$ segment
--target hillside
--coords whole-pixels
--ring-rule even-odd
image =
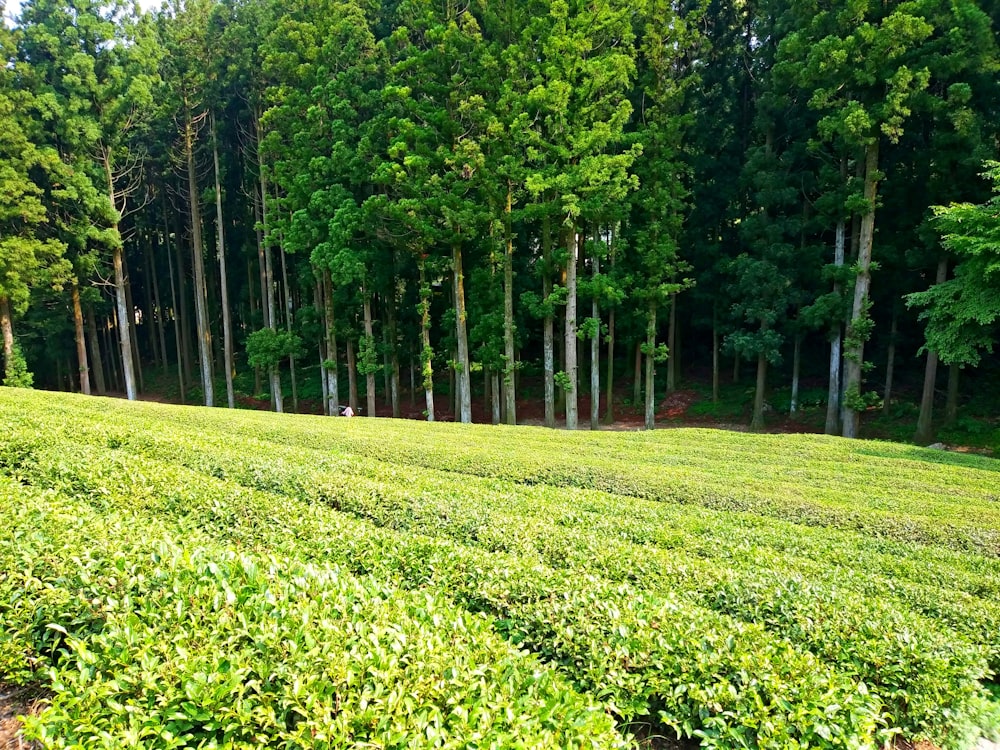
[[[1000,727],[989,691],[1000,657],[1000,462],[976,456],[811,435],[759,435],[696,429],[612,433],[237,412],[0,389],[0,640],[0,683],[45,689],[51,702],[27,723],[27,734],[52,747],[403,747],[588,748],[663,746],[678,736],[707,748],[875,748],[892,739],[957,749]]]

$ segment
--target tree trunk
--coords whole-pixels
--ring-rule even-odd
[[[642,395],[642,341],[637,339],[635,347],[634,365],[633,388],[633,398],[632,403],[637,408],[640,403]]]
[[[71,283],[71,287],[75,337],[81,390],[84,395],[91,395],[90,372],[85,339],[83,318],[78,281],[74,275]]]
[[[802,334],[797,334],[794,339],[793,360],[793,366],[791,392],[790,414],[795,415],[798,410],[801,358]]]
[[[416,370],[414,357],[413,357],[412,352],[409,359],[409,370],[410,392],[410,405],[412,409],[416,406]]]
[[[117,332],[121,353],[122,366],[126,396],[128,400],[136,400],[137,394],[135,375],[133,368],[131,331],[128,322],[128,318],[125,277],[123,259],[123,251],[119,243],[113,249],[113,261],[117,322]]]
[[[0,296],[0,334],[2,334],[3,348],[3,369],[0,373],[0,385],[6,384],[6,380],[11,374],[13,359],[13,346],[14,344],[11,311],[8,296]]]
[[[152,236],[147,243],[140,240],[143,258],[144,288],[149,313],[148,317],[144,312],[143,319],[144,328],[150,332],[148,336],[153,359],[154,370],[165,367],[165,361],[162,350],[159,345],[159,339],[157,333],[159,316],[151,289],[152,270],[151,253]]]
[[[217,243],[221,296],[220,300],[222,309],[223,319],[224,361],[228,408],[235,408],[235,396],[233,379],[235,367],[233,348],[231,314],[228,293],[228,282],[225,253],[224,222],[223,217],[218,149],[215,115],[213,111],[211,124],[213,137],[213,157],[216,205]]]
[[[840,401],[841,385],[841,369],[842,353],[841,349],[842,335],[841,324],[838,322],[834,330],[830,350],[828,396],[825,429],[825,434],[836,435],[840,432],[840,423],[841,405]],[[846,223],[842,218],[838,223],[836,228],[835,251],[834,265],[839,268],[843,266],[845,261],[846,231]],[[839,294],[841,289],[839,283],[834,284],[834,293]]]
[[[751,431],[759,431],[763,429],[765,425],[764,416],[764,410],[766,383],[766,378],[768,362],[765,352],[758,353],[755,393],[753,405],[752,418],[750,427]]]
[[[156,260],[155,256],[150,257],[150,283],[152,287],[153,295],[153,301],[156,309],[157,331],[160,348],[162,355],[164,371],[169,363],[169,357],[167,353],[166,336],[166,316],[162,304],[160,292]]]
[[[646,338],[645,395],[644,424],[646,430],[653,430],[655,423],[655,386],[654,382],[655,368],[657,307],[655,302],[650,302],[648,309]]]
[[[362,287],[363,303],[364,327],[366,342],[365,356],[363,363],[365,368],[367,416],[372,417],[376,415],[374,356],[375,350],[371,304],[371,299],[367,291]]]
[[[119,373],[119,366],[122,360],[121,355],[122,351],[120,339],[118,334],[117,311],[115,308],[104,329],[105,333],[105,345],[110,365],[111,374],[114,390],[118,392],[124,390],[124,382]]]
[[[396,304],[395,293],[387,302],[387,323],[388,353],[390,360],[390,399],[393,418],[397,419],[401,418],[400,394],[400,367],[398,347],[398,338],[395,308]]]
[[[435,421],[434,395],[433,384],[433,351],[430,338],[431,319],[430,313],[432,290],[426,279],[425,259],[421,258],[418,265],[420,289],[419,293],[420,301],[418,306],[421,322],[421,379],[425,394],[425,408],[427,421],[431,422]]]
[[[339,416],[338,355],[335,324],[332,276],[328,267],[323,268],[323,286],[324,313],[326,336],[327,361],[324,365],[328,400],[326,412],[330,416]]]
[[[504,351],[505,363],[503,380],[504,421],[508,424],[516,424],[515,362],[515,342],[513,292],[513,252],[512,213],[512,184],[509,180],[506,201],[506,250],[504,258]]]
[[[577,359],[577,234],[574,227],[567,229],[566,249],[568,257],[566,265],[566,283],[567,297],[566,302],[564,342],[566,363],[565,370],[568,385],[565,389],[566,407],[566,429],[575,430],[578,426]]]
[[[255,291],[253,268],[252,263],[248,258],[247,263],[247,281],[249,305],[249,320],[244,321],[244,328],[249,331],[253,331],[253,326],[257,318],[257,313],[258,299]],[[254,388],[253,393],[258,394],[262,392],[262,378],[261,369],[258,365],[253,368],[254,376]]]
[[[555,390],[554,379],[555,369],[554,312],[551,308],[550,301],[553,289],[552,278],[552,242],[550,220],[547,215],[543,217],[542,237],[543,255],[543,302],[546,311],[543,323],[543,374],[545,427],[555,428]]]
[[[960,367],[958,364],[951,364],[949,368],[949,376],[944,425],[947,427],[953,427],[957,421]]]
[[[103,396],[107,393],[106,388],[103,359],[99,340],[97,330],[96,322],[92,305],[88,304],[86,318],[87,333],[89,341],[92,362],[91,371],[94,376],[97,394]]]
[[[866,147],[865,160],[864,195],[868,205],[861,221],[855,291],[851,319],[848,329],[847,339],[850,343],[845,349],[845,380],[847,401],[844,412],[843,437],[857,438],[860,419],[858,408],[861,397],[864,346],[869,318],[869,306],[870,270],[872,253],[878,162],[878,137]]]
[[[489,372],[490,384],[491,423],[495,425],[501,423],[501,406],[500,375],[495,371]],[[505,424],[513,424],[505,414],[506,419]]]
[[[712,397],[713,403],[718,403],[719,399],[720,380],[719,333],[716,315],[713,309],[712,336]]]
[[[614,353],[616,310],[613,306],[609,312],[607,347],[607,357],[605,383],[605,423],[610,424],[614,422],[614,394],[613,390],[614,384]]]
[[[920,408],[914,441],[918,444],[925,445],[932,443],[934,435],[933,422],[933,409],[936,386],[937,368],[939,359],[936,351],[928,351],[925,366],[925,373]],[[947,258],[942,258],[938,264],[935,284],[942,284],[947,278]]]
[[[293,306],[287,269],[287,255],[282,246],[280,250],[285,307],[285,316],[286,330],[290,335],[292,331]],[[291,380],[292,400],[293,404],[292,409],[295,413],[299,412],[295,360],[294,355],[289,355],[290,376]]]
[[[668,351],[667,370],[666,377],[667,381],[666,386],[666,393],[671,394],[676,390],[677,372],[677,344],[676,340],[677,336],[676,319],[676,294],[671,294],[667,345]]]
[[[184,386],[189,388],[192,383],[192,357],[188,324],[187,291],[186,279],[178,232],[175,236],[173,255],[177,268],[178,286],[177,290],[178,296],[174,301],[176,318],[175,325],[178,331]],[[185,399],[185,392],[182,387],[182,399]]]
[[[259,254],[263,256],[262,302],[265,310],[265,325],[273,331],[277,332],[277,317],[274,282],[273,257],[268,230],[268,211],[267,206],[268,184],[262,156],[262,135],[260,121],[260,113],[256,111],[255,116],[257,140],[257,157],[259,174],[260,192],[259,196],[261,227],[258,234]],[[272,405],[276,412],[283,412],[283,398],[279,367],[275,366],[270,369],[269,376],[271,387]]]
[[[135,313],[136,308],[132,292],[131,280],[127,265],[125,267],[125,280],[126,302],[127,309],[129,313],[128,318],[128,326],[130,330],[130,336],[133,370],[136,376],[137,383],[139,392],[145,392],[143,371],[139,349],[139,343],[138,332]]]
[[[467,313],[465,299],[464,276],[461,243],[455,242],[452,245],[453,285],[456,318],[457,358],[458,363],[457,382],[458,402],[456,406],[457,415],[462,423],[471,423],[471,377],[467,331]]]
[[[359,401],[357,383],[357,364],[353,339],[348,335],[347,342],[347,361],[348,371],[349,405],[351,410],[357,413]]]
[[[212,371],[212,345],[208,309],[203,252],[202,223],[197,176],[194,154],[194,127],[187,104],[185,102],[185,118],[184,144],[187,167],[189,213],[191,223],[195,310],[201,380],[205,406],[214,406],[214,387]]]
[[[893,383],[895,355],[896,351],[896,339],[898,331],[898,312],[894,306],[892,317],[887,357],[887,363],[885,385],[883,401],[883,414],[888,415],[890,411],[890,407]]]
[[[598,324],[591,340],[590,383],[591,406],[590,413],[590,430],[595,430],[599,429],[600,401],[600,311],[596,293],[592,300],[592,317]],[[599,258],[595,253],[593,260],[592,274],[595,280],[600,273]]]
[[[169,228],[166,224],[166,215],[164,215],[165,225],[166,254],[168,259],[168,271],[170,279],[170,288],[173,317],[178,376],[179,391],[181,403],[186,403],[186,385],[183,348],[183,331],[180,323],[181,315],[174,278],[173,257],[169,240]]]

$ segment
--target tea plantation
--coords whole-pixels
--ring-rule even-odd
[[[26,718],[26,736],[52,748],[603,748],[695,746],[710,748],[872,748],[921,742],[948,749],[968,747],[1000,726],[992,679],[1000,665],[1000,463],[993,459],[816,436],[759,436],[703,430],[599,433],[233,412],[0,389],[0,684],[39,686],[49,696],[42,712]]]

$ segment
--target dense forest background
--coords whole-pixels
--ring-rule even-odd
[[[596,426],[626,406],[651,426],[665,396],[693,381],[715,400],[735,386],[756,429],[778,410],[823,409],[826,432],[856,437],[864,415],[906,403],[909,435],[925,442],[1000,380],[1000,359],[992,351],[1000,308],[1000,204],[994,191],[1000,124],[1000,2],[988,0],[735,0],[169,0],[154,14],[122,2],[26,0],[0,38],[0,315],[5,383],[127,395],[167,388],[187,402],[232,406],[260,394],[277,410],[299,409],[309,398],[332,415],[345,403],[364,414],[402,412],[415,402],[428,418],[483,419],[513,423],[534,404],[547,425]]]

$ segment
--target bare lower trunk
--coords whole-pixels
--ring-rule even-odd
[[[161,300],[156,260],[156,257],[150,257],[150,283],[152,287],[154,304],[157,312],[156,316],[157,322],[157,330],[163,361],[163,366],[165,370],[169,363],[169,357],[167,353],[166,336],[166,315]]]
[[[74,277],[71,285],[75,340],[76,344],[81,391],[86,395],[91,395],[90,372],[85,339],[83,318],[78,281]]]
[[[327,360],[324,364],[325,377],[327,384],[327,392],[328,402],[326,411],[329,416],[337,416],[339,412],[338,354],[335,321],[335,314],[332,277],[329,268],[323,268],[323,292],[326,339]]]
[[[118,342],[120,349],[126,396],[128,400],[136,400],[137,392],[134,372],[133,368],[131,332],[128,323],[128,316],[122,248],[118,245],[113,249],[113,267],[114,271]]]
[[[353,338],[348,337],[347,344],[348,387],[349,389],[348,404],[353,412],[357,413],[359,402],[357,383],[357,364]]]
[[[845,390],[847,401],[845,405],[842,435],[849,438],[857,438],[859,427],[865,333],[865,329],[869,321],[869,305],[870,271],[873,240],[878,161],[878,140],[866,146],[865,163],[864,195],[868,205],[860,226],[857,273],[851,319],[847,337],[851,344],[845,350]]]
[[[578,428],[577,347],[577,234],[573,227],[567,230],[566,248],[568,257],[566,267],[566,286],[567,294],[565,316],[564,345],[565,349],[567,385],[564,390],[566,406],[566,428],[572,430]]]
[[[800,333],[794,339],[793,362],[793,367],[791,393],[790,414],[795,415],[798,409],[801,361],[801,353],[802,337]]]
[[[766,382],[767,367],[768,363],[766,355],[763,353],[758,354],[756,380],[755,393],[750,430],[757,431],[764,429],[764,409]]]
[[[135,374],[139,392],[145,392],[144,378],[139,348],[139,342],[138,331],[135,312],[136,308],[133,297],[130,275],[126,265],[125,272],[125,279],[126,301],[127,309],[129,313],[128,318],[128,324],[130,331],[130,335],[133,369]]]
[[[431,346],[430,333],[431,322],[430,309],[432,291],[426,279],[425,261],[421,259],[419,266],[420,300],[418,308],[421,321],[421,379],[425,394],[425,409],[427,421],[431,422],[435,421],[435,411],[433,381],[433,350]]]
[[[214,406],[214,387],[212,369],[212,344],[208,310],[207,289],[203,257],[202,220],[200,210],[200,199],[194,153],[194,127],[188,111],[184,135],[184,143],[187,166],[188,190],[188,198],[192,237],[192,249],[194,280],[194,295],[199,358],[204,401],[205,406]]]
[[[8,377],[12,376],[13,354],[13,348],[14,342],[10,304],[7,296],[0,296],[0,334],[2,334],[3,350],[3,369],[0,373],[0,385],[5,384]]]
[[[670,311],[668,329],[668,338],[667,342],[669,358],[667,362],[666,385],[666,391],[668,394],[672,393],[676,390],[677,372],[677,367],[679,360],[677,356],[677,343],[676,306],[677,302],[676,294],[672,294],[670,301]]]
[[[233,348],[231,313],[229,304],[224,231],[219,161],[215,117],[213,112],[211,125],[213,134],[213,157],[216,205],[217,243],[218,260],[220,277],[221,303],[223,318],[224,361],[228,408],[235,408],[234,375],[235,366]]]
[[[719,347],[719,334],[717,322],[713,312],[712,343],[712,397],[713,403],[718,403],[719,399],[720,378]]]
[[[515,340],[513,290],[513,237],[511,225],[512,205],[512,184],[508,182],[506,205],[506,250],[504,258],[504,353],[505,363],[503,378],[504,421],[508,424],[516,424],[515,359]]]
[[[285,305],[285,315],[286,331],[290,334],[292,333],[293,305],[287,268],[287,255],[282,247],[280,250],[281,257],[282,275]],[[289,360],[293,412],[299,412],[295,359],[294,355],[289,355],[288,362]]]
[[[894,308],[892,318],[887,358],[887,363],[885,385],[883,400],[883,414],[888,414],[890,410],[893,382],[896,347],[896,340],[898,329],[898,323],[897,312]]]
[[[364,332],[365,331],[366,346],[363,364],[365,368],[367,416],[374,417],[376,413],[375,386],[375,369],[374,364],[375,346],[371,305],[371,298],[363,288],[362,292],[363,298]]]
[[[489,373],[490,381],[490,390],[491,422],[495,425],[501,423],[501,409],[500,386],[501,379],[499,373],[493,371]],[[508,417],[505,422],[508,424],[513,424]]]
[[[949,371],[948,389],[945,412],[945,427],[952,427],[956,424],[957,419],[959,388],[960,366],[957,364],[950,364]]]
[[[641,401],[642,391],[642,341],[637,339],[635,347],[633,383],[633,398],[632,403],[637,409]]]
[[[600,394],[600,312],[596,294],[592,302],[591,316],[598,324],[591,340],[590,383],[591,400],[590,419],[590,426],[591,430],[599,429]],[[596,255],[593,259],[593,275],[595,279],[599,272],[599,259]]]
[[[543,323],[543,366],[545,427],[555,428],[555,387],[554,382],[555,366],[554,313],[548,308],[552,291],[551,265],[552,261],[552,245],[550,221],[547,215],[543,220],[543,302],[546,306],[546,312]]]
[[[144,327],[148,329],[154,368],[158,369],[165,366],[164,350],[159,345],[159,338],[155,329],[159,328],[159,315],[151,289],[152,269],[150,245],[152,241],[150,238],[150,243],[142,243],[146,301],[148,305],[149,315],[143,318]]]
[[[928,444],[933,442],[934,433],[933,424],[933,414],[934,398],[936,387],[937,369],[939,360],[937,352],[928,350],[925,367],[925,372],[921,402],[916,431],[914,441],[919,444]],[[935,283],[940,284],[945,282],[947,278],[947,259],[943,258],[938,264]]]
[[[647,317],[645,373],[645,398],[644,421],[645,429],[650,430],[654,428],[655,422],[655,363],[657,307],[655,302],[650,302]]]
[[[614,355],[616,311],[613,307],[609,313],[607,345],[607,357],[605,383],[605,422],[609,424],[613,423],[614,419],[614,395],[613,391],[614,383]]]
[[[458,369],[457,374],[457,388],[458,402],[456,406],[457,416],[462,423],[471,423],[471,378],[467,331],[467,313],[466,309],[462,250],[460,243],[456,242],[452,246],[453,286],[455,304],[456,326],[456,338]]]
[[[110,378],[113,390],[120,391],[124,389],[124,385],[119,374],[119,364],[121,361],[121,350],[120,341],[117,340],[117,312],[114,310],[112,315],[104,324],[103,329],[105,340],[105,351],[107,352],[110,372]],[[114,335],[111,330],[115,331]]]
[[[387,317],[388,323],[387,328],[389,365],[390,383],[390,400],[393,418],[401,418],[400,393],[400,368],[395,306],[396,305],[395,294],[387,302]]]
[[[88,304],[86,318],[87,335],[89,340],[91,360],[92,363],[91,370],[96,388],[97,394],[102,396],[106,394],[106,388],[103,359],[98,335],[96,322],[92,306]]]
[[[170,278],[170,288],[173,317],[179,391],[181,403],[186,403],[186,396],[185,373],[183,359],[183,334],[180,322],[180,311],[174,278],[173,257],[170,246],[169,237],[169,229],[165,221],[165,241],[167,246],[168,270]]]

